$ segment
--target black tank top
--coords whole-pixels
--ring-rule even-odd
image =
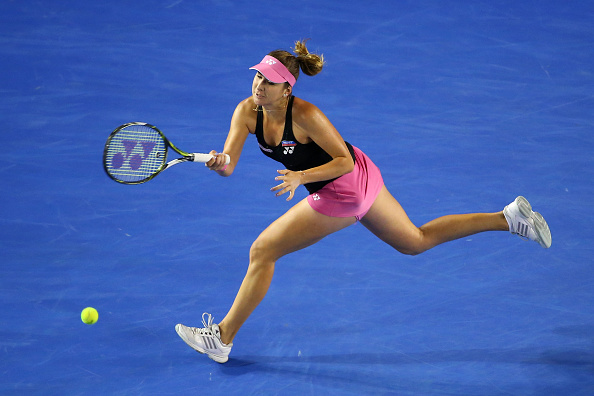
[[[288,102],[283,136],[281,142],[278,146],[269,146],[264,139],[263,122],[263,113],[262,108],[258,105],[257,123],[255,132],[261,151],[267,156],[283,164],[288,169],[292,171],[300,171],[316,167],[328,163],[333,158],[314,142],[303,144],[298,142],[295,138],[292,127],[292,108],[294,96],[291,96]],[[317,191],[327,184],[335,180],[334,179],[310,183],[304,185],[310,194]],[[353,148],[348,142],[345,142],[354,161],[355,163],[355,156]]]

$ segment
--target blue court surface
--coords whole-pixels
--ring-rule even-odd
[[[594,4],[590,1],[339,1],[263,2],[162,0],[81,2],[77,1],[6,0],[0,3],[0,113],[3,153],[0,157],[0,244],[1,248],[0,395],[594,395]],[[290,49],[301,38],[310,38],[309,50],[325,54],[326,68],[316,77],[301,76],[293,93],[321,108],[346,139],[366,152],[382,170],[386,184],[417,226],[445,214],[498,211],[521,194],[549,221],[554,241],[549,250],[505,232],[485,233],[450,242],[414,258],[395,252],[358,223],[278,262],[269,293],[238,334],[228,363],[220,365],[190,349],[175,333],[175,323],[200,326],[202,311],[223,319],[247,270],[249,247],[260,232],[293,204],[271,194],[278,164],[261,155],[254,136],[248,139],[236,172],[229,178],[219,177],[199,164],[180,164],[144,185],[128,186],[112,182],[102,169],[103,146],[109,133],[121,123],[142,121],[157,125],[178,147],[190,151],[222,150],[235,104],[250,95],[253,71],[247,70],[272,49]],[[82,324],[79,314],[87,306],[98,308],[100,318],[94,326]]]

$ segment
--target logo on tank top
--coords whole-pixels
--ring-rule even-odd
[[[265,147],[261,145],[263,144],[258,143],[261,150],[269,153],[271,153],[274,151],[271,149],[265,148]]]
[[[292,154],[294,151],[294,149],[297,144],[293,141],[281,141],[283,149],[284,147],[283,154],[287,155],[288,154]]]

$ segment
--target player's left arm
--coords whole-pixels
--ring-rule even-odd
[[[294,191],[299,185],[336,178],[352,171],[354,167],[352,158],[343,138],[321,110],[314,105],[296,98],[293,113],[293,129],[296,136],[300,136],[303,144],[303,135],[309,141],[313,141],[331,156],[332,160],[325,164],[320,166],[295,172],[287,170],[278,171],[281,175],[276,177],[276,179],[284,182],[271,190],[278,191],[277,196],[289,192],[288,200],[292,199]]]

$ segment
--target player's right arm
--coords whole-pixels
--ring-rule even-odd
[[[252,98],[249,97],[238,104],[232,116],[230,128],[227,138],[224,145],[223,153],[230,155],[230,162],[225,169],[224,155],[219,155],[206,164],[211,170],[216,170],[219,175],[224,176],[230,176],[233,172],[236,165],[241,155],[242,150],[247,137],[251,131],[255,130],[256,118],[255,105]],[[212,150],[210,154],[221,154]]]

